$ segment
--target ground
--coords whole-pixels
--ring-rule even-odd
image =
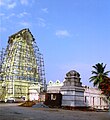
[[[18,104],[14,104],[10,103],[6,104],[4,103],[0,103],[0,120],[110,120],[110,112],[96,112],[84,111],[68,110],[58,109],[42,108],[23,107],[19,107]]]

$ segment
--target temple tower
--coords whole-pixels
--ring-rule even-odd
[[[42,66],[43,61],[39,55],[41,54],[37,45],[36,44],[35,40],[29,29],[24,29],[10,36],[8,41],[8,45],[5,52],[3,61],[1,62],[0,79],[2,82],[3,83],[4,81],[7,91],[5,98],[12,97],[18,97],[25,96],[27,99],[28,97],[30,85],[32,90],[32,84],[34,84],[34,89],[35,87],[40,93],[41,89],[44,89],[45,80],[44,65]],[[43,75],[41,74],[42,72],[43,70]],[[36,84],[36,87],[35,86]]]

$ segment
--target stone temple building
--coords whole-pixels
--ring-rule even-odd
[[[70,71],[66,74],[66,75],[65,79],[62,84],[60,81],[57,80],[54,84],[51,80],[47,86],[47,93],[52,94],[53,97],[54,93],[61,93],[62,95],[62,102],[61,106],[63,107],[82,108],[80,107],[84,108],[86,107],[96,109],[108,109],[109,105],[109,101],[108,101],[106,96],[102,94],[102,92],[97,88],[91,88],[86,86],[82,86],[80,75],[77,71],[73,70],[72,70]]]
[[[37,100],[38,98],[39,93],[45,89],[45,82],[46,84],[45,77],[44,64],[42,55],[39,51],[39,49],[34,38],[29,29],[24,29],[14,34],[9,37],[8,44],[6,50],[0,52],[0,101],[2,101],[13,100],[22,98],[26,100],[30,99],[31,100]]]
[[[49,95],[49,99],[52,99],[53,104],[55,103],[54,101],[58,97],[54,96],[59,94],[56,93],[60,93],[61,96],[57,99],[61,98],[61,106],[64,107],[89,107],[97,109],[107,109],[109,104],[109,103],[106,96],[102,94],[100,93],[102,93],[99,89],[95,88],[91,88],[86,86],[83,86],[81,80],[80,75],[77,71],[73,70],[70,71],[66,73],[65,80],[61,83],[58,79],[55,83],[51,81],[50,80],[46,90],[46,83],[44,66],[44,62],[42,54],[39,51],[39,49],[34,38],[29,29],[24,29],[10,36],[8,42],[7,48],[0,51],[0,101],[4,101],[6,102],[12,100],[12,101],[23,100],[37,100],[42,99],[40,95],[42,95],[40,93],[44,91],[47,91],[47,95]],[[46,98],[44,97],[43,101]],[[56,105],[58,102],[57,100]]]

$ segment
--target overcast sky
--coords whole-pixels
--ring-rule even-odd
[[[67,72],[71,70],[75,70],[79,72],[81,76],[81,80],[83,84],[87,85],[92,86],[92,83],[89,83],[89,78],[91,75],[92,66],[99,62],[102,62],[108,66],[106,70],[110,70],[110,52],[109,54],[110,48],[110,0],[0,0],[0,49],[7,46],[8,37],[13,34],[25,28],[29,28],[35,38],[40,50],[44,57],[46,77],[47,82],[50,80],[54,81],[58,80],[63,81]]]

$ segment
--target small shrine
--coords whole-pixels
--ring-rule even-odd
[[[80,75],[77,71],[73,70],[69,71],[66,75],[65,79],[64,84],[61,88],[62,100],[62,106],[68,107],[66,106],[73,107],[83,107],[85,106],[84,101],[84,88],[82,87],[82,83],[79,81],[81,80]]]

